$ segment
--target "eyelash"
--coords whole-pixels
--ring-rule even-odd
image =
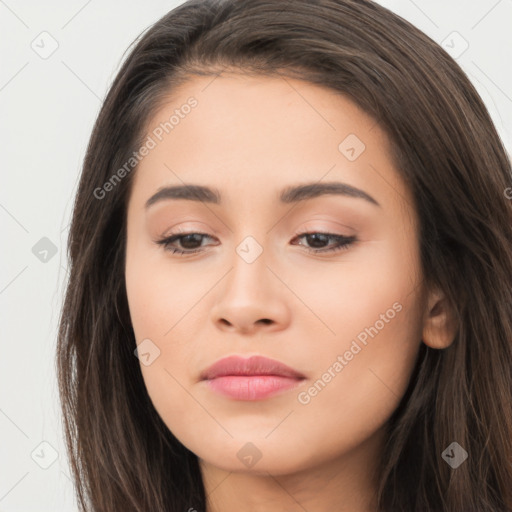
[[[298,233],[294,239],[299,239],[309,235],[323,235],[329,238],[338,240],[337,244],[333,247],[326,249],[316,249],[306,248],[307,252],[315,254],[335,252],[346,250],[357,240],[355,236],[348,237],[341,235],[337,235],[325,232],[314,231],[312,232],[308,232]],[[212,238],[211,236],[204,233],[190,232],[177,234],[158,240],[155,243],[163,246],[164,250],[180,256],[184,256],[195,253],[201,252],[201,248],[184,250],[171,247],[171,244],[177,240],[192,235],[197,235]]]

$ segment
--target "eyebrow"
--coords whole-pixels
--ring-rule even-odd
[[[381,205],[371,196],[362,190],[348,184],[339,182],[328,182],[326,183],[310,183],[287,187],[282,190],[279,198],[282,203],[287,204],[294,203],[311,199],[326,195],[339,195],[362,199],[381,208]],[[221,204],[221,192],[217,189],[201,185],[185,184],[186,185],[167,186],[160,189],[146,201],[145,209],[162,200],[179,199],[188,200],[216,204]]]

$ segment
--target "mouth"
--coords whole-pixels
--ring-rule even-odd
[[[200,380],[206,382],[210,390],[237,400],[261,400],[294,388],[301,384],[306,377],[294,369],[278,361],[259,356],[244,358],[240,356],[231,356],[219,360],[201,373]]]

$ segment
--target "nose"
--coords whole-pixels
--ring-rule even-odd
[[[215,304],[211,312],[213,321],[218,329],[228,332],[235,332],[248,335],[260,332],[275,332],[286,328],[290,321],[290,313],[288,305],[290,301],[289,292],[281,280],[275,275],[276,271],[268,267],[265,260],[265,251],[256,260],[249,263],[237,254],[234,255],[231,269],[216,290],[217,294]]]

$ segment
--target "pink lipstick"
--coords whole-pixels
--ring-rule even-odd
[[[244,358],[240,356],[229,356],[218,361],[201,373],[200,377],[213,391],[237,400],[261,400],[275,395],[281,392],[297,387],[305,378],[301,373],[278,361],[261,356],[253,356],[249,358]]]

